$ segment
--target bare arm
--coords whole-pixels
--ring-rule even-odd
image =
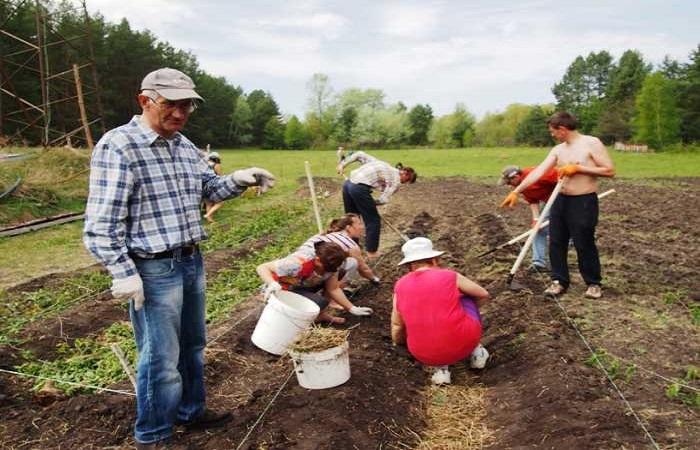
[[[342,290],[338,279],[337,272],[332,277],[326,280],[324,287],[324,291],[327,297],[339,304],[346,310],[349,311],[354,306],[352,302],[348,299]]]
[[[361,276],[366,279],[371,280],[375,277],[375,275],[372,270],[363,258],[359,247],[356,247],[349,250],[349,255],[357,260],[358,264],[358,271]]]
[[[256,268],[256,271],[262,280],[267,284],[271,283],[275,281],[273,275],[275,267],[275,261],[269,261],[271,262],[264,263],[260,265]]]
[[[557,147],[554,147],[540,165],[539,165],[533,170],[528,175],[513,191],[518,194],[524,191],[528,187],[539,179],[549,170],[555,167],[557,162]]]
[[[583,173],[597,176],[608,177],[614,177],[616,173],[613,163],[606,148],[599,139],[596,138],[590,156],[596,166],[595,167],[583,166],[579,166],[579,173]]]
[[[392,341],[395,345],[404,344],[406,343],[406,332],[405,325],[401,317],[399,312],[396,307],[396,294],[393,297],[393,304],[391,318],[391,335]]]
[[[461,274],[457,274],[457,287],[462,293],[472,297],[476,300],[478,306],[480,307],[487,302],[490,298],[490,294],[482,287]]]

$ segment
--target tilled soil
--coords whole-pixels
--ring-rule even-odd
[[[381,214],[409,236],[425,235],[433,239],[436,248],[447,251],[442,262],[487,287],[493,299],[484,309],[484,344],[493,355],[484,371],[471,371],[467,382],[484,384],[488,392],[486,424],[495,434],[494,448],[568,448],[639,449],[651,446],[648,438],[601,371],[584,363],[591,355],[578,334],[566,320],[561,305],[593,347],[635,362],[640,368],[672,377],[682,377],[686,367],[700,360],[699,328],[690,323],[688,309],[700,290],[694,262],[699,258],[697,218],[700,179],[654,180],[645,184],[620,181],[604,185],[619,192],[601,202],[601,218],[597,233],[605,279],[604,298],[595,302],[582,299],[584,287],[576,273],[574,251],[570,257],[574,276],[571,290],[556,304],[541,297],[547,278],[522,272],[515,278],[524,289],[512,293],[504,279],[520,247],[507,247],[481,259],[475,256],[522,232],[529,223],[529,211],[523,206],[506,211],[495,208],[505,191],[492,185],[454,178],[405,185]],[[239,307],[227,321],[211,329],[207,358],[207,379],[210,407],[234,410],[235,420],[223,429],[197,433],[177,429],[176,440],[196,448],[297,449],[361,449],[414,447],[426,425],[425,388],[429,378],[402,348],[392,347],[389,334],[390,301],[393,283],[405,272],[394,265],[400,260],[400,239],[388,228],[383,228],[383,256],[376,267],[384,283],[378,288],[365,287],[354,297],[355,304],[373,306],[375,313],[371,318],[350,318],[346,327],[355,326],[350,337],[351,379],[344,386],[326,390],[307,390],[298,386],[288,357],[274,357],[254,347],[249,339],[263,305],[254,297]],[[82,395],[43,406],[24,390],[27,385],[0,374],[0,440],[3,448],[121,448],[133,444],[130,436],[135,406],[132,398],[112,394]],[[629,377],[614,380],[661,448],[693,448],[700,439],[698,411],[664,395],[666,383],[638,369]],[[207,269],[214,270],[226,260],[220,255]],[[673,292],[678,302],[663,301]]]

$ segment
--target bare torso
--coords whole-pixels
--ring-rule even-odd
[[[598,138],[591,136],[580,134],[570,142],[563,142],[559,144],[552,149],[551,153],[556,159],[556,166],[560,167],[571,164],[577,164],[586,167],[595,168],[608,163],[609,157],[605,148]],[[568,195],[581,195],[596,192],[598,187],[597,176],[579,172],[569,177],[563,182],[561,193]]]

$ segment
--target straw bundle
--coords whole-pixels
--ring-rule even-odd
[[[305,353],[318,352],[339,346],[346,342],[349,334],[349,330],[342,330],[317,326],[313,326],[301,334],[299,338],[289,347],[289,351],[300,353]]]

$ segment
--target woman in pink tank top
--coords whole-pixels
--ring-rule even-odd
[[[443,252],[433,250],[431,240],[421,237],[409,240],[402,248],[405,257],[398,265],[409,264],[411,272],[401,278],[395,285],[392,318],[392,339],[395,344],[406,344],[410,353],[420,362],[436,368],[432,380],[437,384],[450,383],[450,375],[447,366],[470,357],[471,366],[475,368],[483,368],[489,353],[479,344],[482,329],[479,308],[489,297],[488,291],[457,272],[439,267],[439,257]]]

